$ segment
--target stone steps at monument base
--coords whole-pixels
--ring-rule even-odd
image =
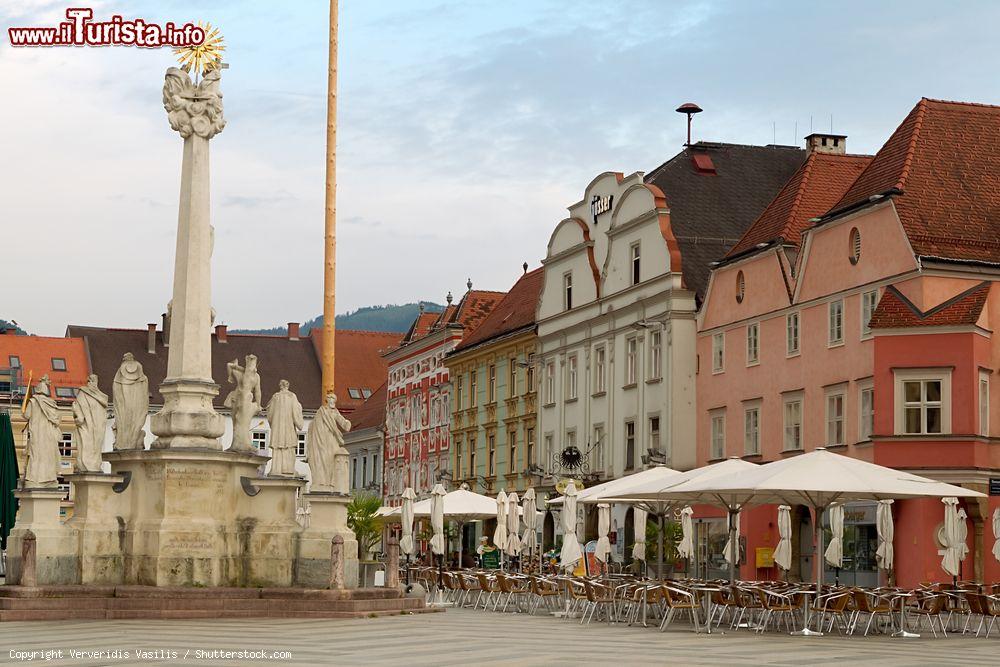
[[[311,589],[163,588],[136,586],[69,586],[30,588],[15,586],[0,586],[0,621],[116,619],[223,618],[358,618],[438,611],[426,607],[422,598],[406,598],[397,590],[376,589],[330,590]]]

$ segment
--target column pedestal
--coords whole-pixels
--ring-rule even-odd
[[[296,553],[296,541],[301,528],[296,519],[297,495],[306,484],[304,478],[269,476],[247,480],[247,484],[256,491],[256,495],[248,497],[250,516],[240,519],[241,546],[245,540],[248,557],[243,569],[245,579],[240,585],[264,587],[287,587],[293,585]]]
[[[346,588],[356,588],[358,584],[358,549],[355,535],[347,526],[347,506],[351,499],[346,493],[304,493],[303,498],[309,503],[310,511],[309,526],[299,534],[298,555],[296,559],[295,583],[301,586],[325,588],[330,585],[332,538],[338,534],[344,539],[344,584]]]
[[[121,530],[124,526],[124,514],[120,495],[114,492],[113,485],[123,483],[123,476],[103,473],[84,472],[66,475],[66,479],[74,486],[74,514],[65,526],[76,531],[79,548],[80,584],[121,584],[124,580],[123,555],[121,549]]]
[[[219,386],[213,382],[190,379],[167,379],[160,385],[159,389],[164,398],[164,408],[150,418],[150,430],[159,437],[150,446],[155,449],[172,448],[186,448],[223,450],[219,439],[225,431],[225,417],[215,412],[212,402],[219,392]]]
[[[60,517],[60,504],[66,493],[60,489],[46,488],[23,488],[14,491],[14,496],[20,501],[17,522],[8,538],[7,584],[20,583],[22,543],[25,533],[30,530],[36,537],[36,585],[57,585],[78,583],[78,564],[76,532],[62,523]]]

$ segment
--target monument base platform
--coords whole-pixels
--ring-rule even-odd
[[[337,590],[290,588],[203,588],[136,586],[44,586],[40,587],[0,586],[0,622],[13,621],[91,619],[262,618],[358,618],[439,611],[426,607],[423,599],[407,598],[398,590],[375,588]]]

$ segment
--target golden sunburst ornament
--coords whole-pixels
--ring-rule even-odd
[[[219,69],[222,63],[222,53],[225,49],[224,40],[219,29],[206,22],[199,21],[198,26],[204,31],[205,37],[201,45],[175,48],[174,52],[177,57],[182,69],[187,72],[194,71],[196,79],[200,75],[204,75],[215,69]]]

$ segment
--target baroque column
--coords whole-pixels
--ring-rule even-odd
[[[219,438],[224,433],[224,418],[214,411],[213,400],[220,390],[211,374],[211,328],[212,324],[210,264],[213,242],[213,229],[210,223],[209,140],[222,131],[224,124],[219,70],[210,71],[198,85],[192,82],[187,72],[177,68],[168,68],[163,91],[163,102],[171,128],[179,133],[184,140],[174,278],[170,323],[167,375],[159,389],[164,399],[164,408],[151,418],[151,430],[159,438],[152,444],[154,448],[204,448],[221,449]]]

